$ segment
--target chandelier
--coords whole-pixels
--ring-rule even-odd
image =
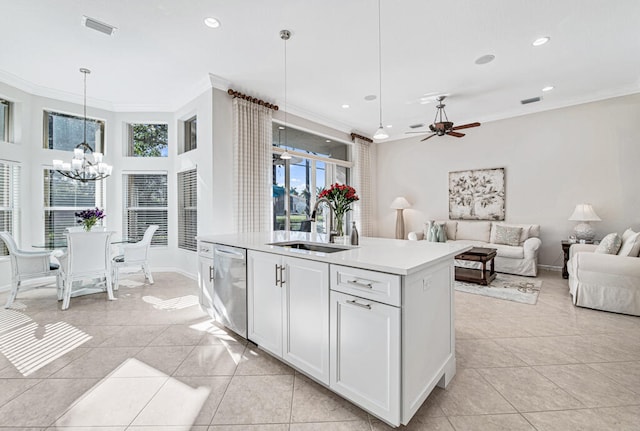
[[[111,175],[113,167],[103,161],[103,154],[99,152],[94,152],[93,148],[87,143],[87,116],[86,111],[87,107],[86,98],[86,83],[87,75],[91,73],[90,69],[82,68],[79,71],[84,74],[84,132],[83,141],[74,147],[73,157],[70,163],[64,162],[61,160],[53,160],[53,167],[57,172],[66,177],[83,182],[101,180]]]

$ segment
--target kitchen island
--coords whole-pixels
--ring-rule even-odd
[[[393,426],[408,423],[436,385],[446,387],[455,374],[455,352],[453,296],[453,257],[470,247],[458,244],[420,242],[363,237],[359,246],[342,246],[326,247],[323,234],[291,232],[273,232],[198,236],[199,250],[220,246],[231,246],[246,252],[246,276],[238,288],[246,286],[247,338],[264,350]],[[219,270],[213,264],[208,269],[200,265],[201,300],[205,309],[212,307],[205,299],[215,296],[215,285],[207,286],[206,279]],[[218,316],[225,315],[224,300],[217,299]]]

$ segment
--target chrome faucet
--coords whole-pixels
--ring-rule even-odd
[[[330,201],[325,197],[324,197],[317,200],[315,204],[309,221],[315,222],[316,220],[317,209],[320,203],[325,202],[329,209],[329,221],[327,226],[328,240],[329,244],[334,242],[334,238],[339,233],[333,229],[333,210],[331,206]]]

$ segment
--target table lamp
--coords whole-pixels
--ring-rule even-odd
[[[577,240],[593,241],[596,232],[589,222],[594,221],[602,221],[595,212],[591,204],[577,204],[573,213],[568,220],[573,221],[577,221],[581,222],[577,224],[574,229]]]
[[[404,239],[404,233],[405,231],[403,215],[403,210],[411,206],[409,202],[403,197],[397,197],[392,201],[390,208],[397,210],[396,229],[396,239]]]

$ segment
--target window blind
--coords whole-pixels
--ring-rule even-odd
[[[151,245],[168,245],[168,225],[167,174],[154,174],[134,173],[123,175],[124,199],[123,231],[129,240],[141,240],[148,226],[154,224],[159,226],[152,240]]]
[[[75,213],[81,210],[98,207],[102,209],[104,205],[104,194],[102,181],[89,181],[85,183],[65,177],[54,170],[44,169],[44,183],[44,240],[45,244],[58,244],[64,241],[64,233],[66,228],[78,225],[76,220]],[[97,225],[102,225],[104,221],[99,221]]]
[[[178,247],[188,250],[196,251],[196,242],[195,237],[197,234],[197,169],[181,172],[177,174],[178,192]]]
[[[10,162],[0,161],[0,231],[6,231],[11,233],[18,242],[17,234],[20,232],[19,225],[20,218],[19,209],[19,194],[21,190],[20,183],[20,166]],[[4,256],[8,255],[8,250],[3,241],[0,241],[0,255]]]

